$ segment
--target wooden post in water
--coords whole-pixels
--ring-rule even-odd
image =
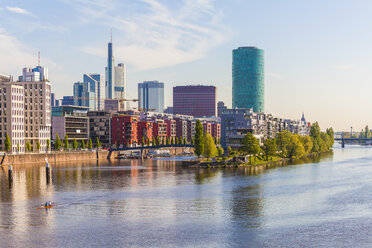
[[[48,185],[50,182],[50,172],[51,168],[49,163],[48,162],[47,158],[45,158],[46,166],[46,181]]]
[[[8,167],[8,174],[9,186],[11,186],[13,182],[13,167],[14,166],[10,165]]]

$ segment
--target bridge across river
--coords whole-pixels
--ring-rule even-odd
[[[108,154],[107,159],[110,159],[112,154],[112,152],[119,151],[138,150],[140,150],[142,156],[143,150],[151,150],[165,148],[179,148],[194,147],[194,145],[188,144],[179,144],[177,145],[164,145],[148,146],[130,147],[117,148],[113,148],[109,149],[109,153]]]
[[[372,144],[372,138],[336,138],[333,140],[340,142],[342,146],[343,149],[345,147],[345,142],[352,144],[353,142],[358,143],[358,142],[360,143],[361,142],[368,143]]]

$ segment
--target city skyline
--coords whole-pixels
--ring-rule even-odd
[[[349,1],[338,1],[303,3],[294,3],[289,1],[262,3],[238,0],[228,1],[181,1],[176,3],[165,1],[80,1],[63,0],[44,3],[37,1],[31,6],[25,1],[1,1],[0,7],[0,35],[2,60],[0,66],[3,73],[11,74],[16,78],[23,67],[33,67],[37,64],[37,52],[41,50],[41,65],[48,68],[53,91],[58,93],[57,98],[72,94],[72,85],[81,78],[82,73],[98,73],[104,76],[104,69],[107,63],[107,45],[112,27],[117,61],[128,64],[128,98],[136,98],[137,83],[155,79],[165,83],[165,107],[172,105],[171,91],[173,86],[191,84],[214,84],[218,89],[217,100],[231,107],[232,64],[231,51],[240,46],[256,46],[265,50],[265,112],[289,118],[300,118],[303,111],[311,122],[318,121],[322,127],[332,126],[337,130],[349,130],[351,126],[358,131],[368,124],[372,125],[372,118],[365,114],[372,110],[367,93],[372,79],[368,68],[372,66],[369,44],[372,39],[368,34],[369,13],[372,8],[372,3],[364,0],[355,5]],[[250,10],[251,15],[244,15],[244,10]]]

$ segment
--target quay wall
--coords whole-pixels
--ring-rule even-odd
[[[60,152],[38,153],[16,154],[12,154],[6,155],[2,165],[18,165],[39,163],[45,163],[45,159],[46,157],[49,163],[53,163],[73,161],[77,161],[100,160],[106,160],[109,152],[108,150],[101,150],[97,152],[95,151],[72,151]],[[185,148],[179,147],[175,148],[164,148],[165,150],[169,150],[170,153],[174,155],[181,154]],[[115,159],[119,154],[124,153],[130,153],[130,151],[116,151],[111,153],[111,159]],[[148,153],[148,149],[144,150],[144,154]],[[193,151],[193,148],[189,148],[189,151]],[[2,157],[0,157],[1,162]]]

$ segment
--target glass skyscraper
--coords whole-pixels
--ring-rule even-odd
[[[89,111],[95,111],[103,109],[102,89],[101,86],[101,74],[83,74],[83,82],[74,83],[73,93],[74,95],[74,105],[78,106],[82,106],[89,107]]]
[[[233,80],[232,97],[232,104],[233,108],[253,108],[253,112],[264,112],[264,51],[255,47],[241,47],[233,50],[232,75]]]
[[[161,113],[164,111],[164,83],[156,81],[146,81],[138,84],[138,95],[139,101],[138,106],[139,108],[151,111],[151,110],[156,112]]]
[[[112,48],[112,42],[109,42],[108,45],[108,61],[106,69],[106,83],[105,88],[106,94],[106,98],[113,99],[114,96],[113,91],[113,77],[114,79],[113,70],[114,60]]]

